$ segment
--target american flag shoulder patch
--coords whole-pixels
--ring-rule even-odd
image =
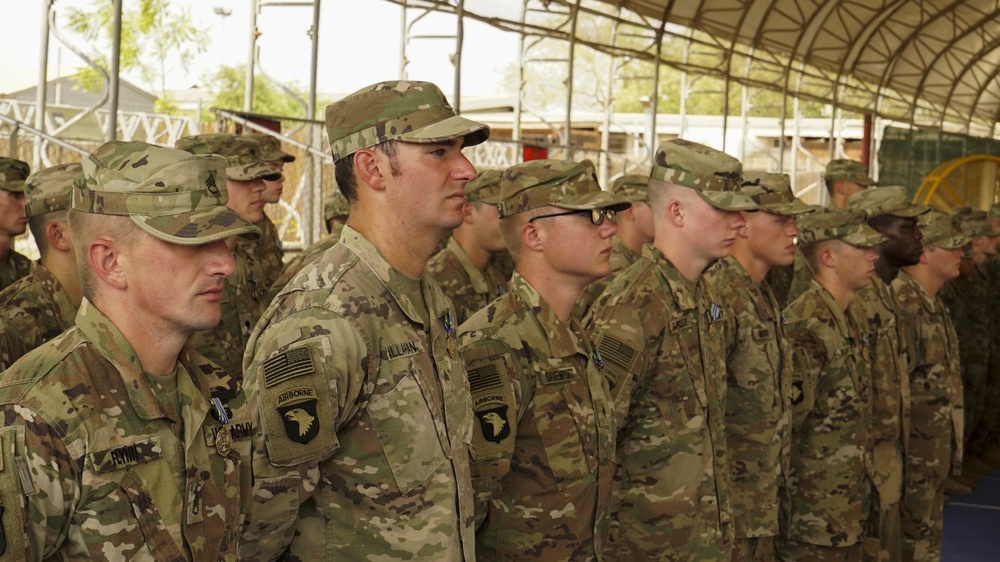
[[[266,360],[263,364],[265,387],[270,387],[294,378],[313,373],[315,368],[310,348],[302,346],[292,349]]]
[[[496,362],[488,362],[467,370],[471,393],[475,394],[487,390],[500,387],[502,386],[501,376]]]
[[[597,346],[598,351],[605,362],[609,362],[626,370],[630,368],[637,354],[637,351],[624,342],[608,334],[603,334]]]

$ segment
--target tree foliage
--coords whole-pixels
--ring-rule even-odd
[[[244,106],[244,95],[246,80],[246,65],[222,66],[212,75],[204,79],[206,86],[213,95],[213,106],[231,110],[242,110]],[[258,74],[254,79],[253,109],[255,113],[292,117],[304,117],[304,108],[293,96],[282,90],[278,84],[266,76]],[[301,98],[305,98],[306,94],[295,84],[287,86]]]

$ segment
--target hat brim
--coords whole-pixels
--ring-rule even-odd
[[[236,235],[249,239],[258,239],[261,234],[260,229],[226,206],[218,205],[213,207],[167,216],[129,215],[133,222],[140,228],[155,237],[168,242],[180,245],[201,245],[225,239]]]
[[[853,246],[864,248],[872,247],[887,241],[888,239],[877,231],[867,226],[863,227],[852,233],[844,237],[840,238],[840,240]]]
[[[589,210],[599,208],[609,208],[616,212],[622,211],[632,206],[632,202],[606,191],[601,191],[577,195],[565,195],[548,204],[555,207],[573,210]]]
[[[772,214],[786,216],[795,216],[814,212],[814,208],[795,198],[793,201],[789,202],[774,204],[760,205],[758,209]]]
[[[497,194],[477,197],[479,198],[473,200],[473,202],[477,201],[482,202],[493,205],[498,204],[502,200],[501,196],[499,192],[495,193]]]
[[[226,175],[228,179],[232,179],[238,181],[250,181],[260,179],[271,181],[276,181],[282,178],[282,174],[272,168],[261,162],[252,162],[254,163],[244,165],[229,167],[226,168]]]
[[[966,245],[969,241],[968,237],[961,235],[955,235],[946,237],[939,240],[929,241],[924,240],[924,245],[928,246],[932,246],[944,249],[955,249]]]
[[[483,143],[489,138],[492,129],[487,125],[457,116],[452,116],[441,121],[400,134],[395,139],[405,142],[418,143],[431,143],[442,142],[461,137],[464,138],[464,147],[477,145]]]
[[[886,213],[896,217],[907,218],[914,218],[929,212],[931,208],[929,206],[921,204],[912,204],[907,208],[899,211],[895,211]]]
[[[23,193],[26,182],[25,180],[15,180],[11,181],[6,181],[0,189],[2,189],[14,193]]]
[[[715,191],[694,189],[701,197],[715,208],[727,211],[752,211],[761,209],[748,194],[736,191]]]
[[[260,156],[260,160],[264,162],[280,161],[288,163],[295,161],[296,157],[288,153],[281,150],[277,150],[264,153]]]

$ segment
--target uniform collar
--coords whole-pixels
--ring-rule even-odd
[[[57,317],[64,326],[72,326],[77,313],[77,309],[72,303],[68,294],[55,276],[48,270],[38,262],[33,262],[30,271],[30,275],[37,279],[44,289],[50,295],[55,306],[55,313]]]
[[[679,308],[687,310],[693,310],[697,308],[695,294],[697,283],[691,283],[682,276],[679,271],[659,249],[652,245],[646,245],[643,249],[643,257],[652,261],[666,282]]]
[[[481,272],[477,269],[464,249],[454,238],[450,238],[445,249],[452,252],[463,269],[475,292],[481,294],[485,294],[489,292],[489,288],[485,278]]]
[[[549,350],[548,357],[557,358],[570,357],[577,354],[588,355],[587,347],[582,340],[583,331],[575,317],[571,316],[570,321],[563,321],[558,318],[554,311],[542,298],[535,288],[530,285],[516,270],[510,281],[510,292],[523,301],[531,310],[531,314],[540,330],[545,334]]]

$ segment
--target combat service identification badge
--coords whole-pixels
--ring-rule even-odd
[[[283,392],[278,395],[276,407],[283,421],[286,434],[292,441],[303,444],[308,443],[318,435],[320,426],[317,414],[317,398],[315,392],[312,388],[297,388]]]
[[[500,405],[492,408],[475,412],[480,422],[482,432],[485,439],[495,443],[501,443],[510,433],[510,425],[507,418],[507,405]]]

